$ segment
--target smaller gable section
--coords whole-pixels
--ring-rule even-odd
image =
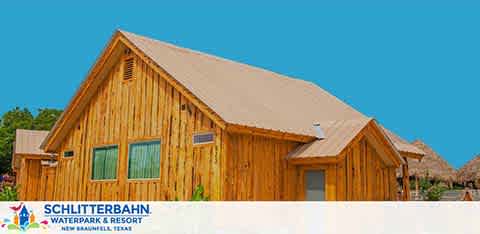
[[[381,128],[376,122],[377,121],[372,121],[367,127],[364,132],[366,140],[372,145],[375,150],[382,159],[384,163],[388,166],[393,166],[397,167],[405,163],[403,159],[395,146],[388,136],[383,132]]]
[[[338,121],[329,123],[320,123],[325,133],[326,138],[317,140],[299,147],[293,151],[288,156],[290,162],[299,164],[322,163],[331,163],[341,160],[346,150],[349,150],[350,146],[364,140],[375,150],[385,164],[389,166],[398,166],[404,163],[400,155],[392,143],[379,127],[375,120],[371,119],[364,119],[360,120]],[[336,158],[336,160],[331,159]]]
[[[325,139],[319,139],[307,144],[301,146],[289,154],[288,159],[297,159],[317,157],[330,157],[339,155],[341,151],[345,149],[350,142],[362,131],[372,119],[368,118],[361,118],[363,119],[348,120],[324,122],[319,123],[320,127],[323,131],[326,137]]]

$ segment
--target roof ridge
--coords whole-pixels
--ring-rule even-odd
[[[299,82],[305,83],[319,87],[312,82],[286,75],[266,69],[257,65],[248,64],[244,62],[237,61],[227,58],[211,54],[190,48],[182,47],[176,45],[168,42],[159,40],[152,37],[141,35],[127,31],[123,30],[117,30],[123,34],[128,34],[158,43],[159,43],[172,49],[178,50],[182,52],[186,52],[214,59],[220,61],[231,63],[245,67],[250,69],[254,69],[275,75],[270,78],[281,78],[293,80]]]

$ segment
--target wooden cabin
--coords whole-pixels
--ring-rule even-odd
[[[116,31],[112,38],[42,145],[45,152],[58,154],[58,162],[53,200],[189,200],[196,185],[203,185],[207,196],[212,200],[236,201],[245,200],[267,201],[322,200],[334,201],[353,200],[397,200],[397,185],[395,171],[405,162],[399,150],[374,119],[366,116],[314,84],[285,76],[262,69],[180,47],[123,31]]]
[[[56,163],[53,161],[56,155],[47,153],[40,149],[40,145],[48,134],[48,131],[41,131],[16,129],[16,134],[12,159],[12,169],[16,177],[16,184],[18,191],[19,199],[25,201],[36,201],[53,200],[53,185],[55,181],[55,167]]]

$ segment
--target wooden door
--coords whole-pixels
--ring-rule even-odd
[[[302,168],[300,171],[300,184],[299,182],[298,200],[305,201],[327,201],[326,194],[326,170],[319,168]]]

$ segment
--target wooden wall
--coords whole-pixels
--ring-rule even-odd
[[[226,172],[226,180],[224,200],[272,201],[277,200],[295,200],[297,189],[296,185],[298,181],[297,170],[296,166],[289,164],[285,158],[288,153],[297,147],[299,143],[258,136],[239,134],[229,134],[228,141]]]
[[[56,167],[54,167],[42,166],[42,168],[40,174],[40,182],[38,186],[38,200],[41,201],[49,201],[53,200],[54,188],[55,179]]]
[[[39,200],[38,193],[38,188],[40,183],[41,171],[41,167],[40,160],[32,159],[22,159],[21,162],[19,180],[17,180],[17,185],[19,189],[19,199],[26,201]]]
[[[304,170],[325,170],[325,195],[327,201],[371,201],[396,200],[397,185],[394,167],[386,167],[377,153],[365,139],[354,142],[345,149],[339,157],[340,161],[336,163],[303,165],[293,165],[287,162],[285,158],[290,151],[298,146],[298,143],[257,136],[236,134],[229,134],[228,145],[227,173],[224,200],[272,201],[277,200],[304,200]]]
[[[336,188],[329,191],[328,196],[330,200],[349,201],[372,201],[397,200],[397,184],[395,170],[397,169],[393,167],[386,167],[375,150],[364,138],[351,144],[340,156],[342,160],[334,167],[330,167],[328,173],[337,175],[333,177],[331,176],[330,184],[336,184]]]
[[[155,72],[136,56],[135,79],[123,81],[123,58],[109,72],[108,77],[95,94],[64,142],[61,148],[61,155],[64,151],[73,150],[75,155],[71,158],[59,158],[54,196],[56,200],[188,200],[197,184],[203,184],[207,194],[213,200],[219,200],[221,196],[220,166],[221,160],[223,131],[175,89],[159,74]],[[161,139],[161,168],[159,179],[127,180],[128,144],[134,142],[149,139]],[[91,181],[92,153],[93,147],[116,144],[119,148],[118,176],[116,180],[108,181]],[[214,144],[194,147],[192,143],[193,132],[205,132],[212,131],[216,134]]]

